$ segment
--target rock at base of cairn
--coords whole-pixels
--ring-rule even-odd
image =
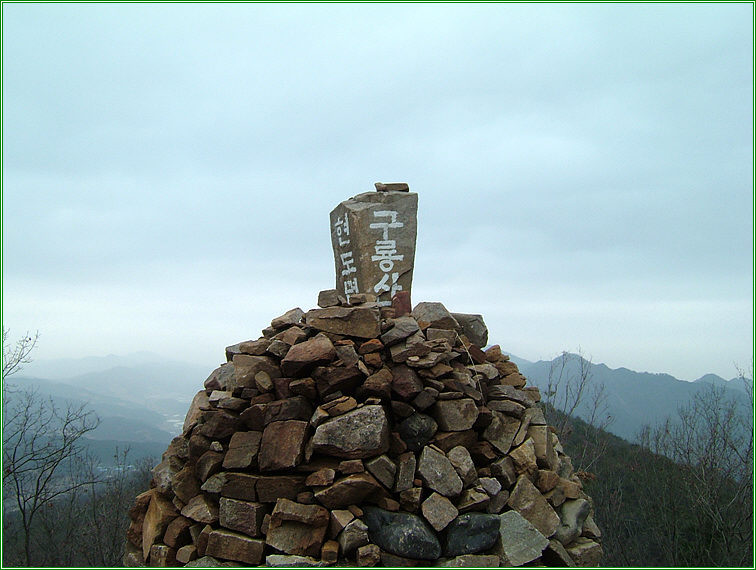
[[[182,434],[174,439],[153,471],[152,488],[136,498],[127,535],[125,566],[399,566],[484,567],[507,566],[597,566],[601,558],[600,531],[592,518],[592,505],[554,433],[544,424],[538,389],[526,386],[524,378],[497,344],[483,351],[487,333],[481,315],[452,314],[440,303],[423,303],[397,311],[364,297],[352,297],[352,305],[334,290],[319,295],[320,310],[293,309],[272,321],[262,337],[227,347],[227,362],[212,372],[190,406]],[[399,295],[397,308],[407,303],[406,296]]]

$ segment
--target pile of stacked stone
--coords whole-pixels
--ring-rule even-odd
[[[592,518],[592,505],[552,429],[545,422],[538,389],[526,385],[526,380],[497,344],[486,348],[488,332],[480,315],[452,314],[440,303],[424,302],[410,308],[408,295],[398,292],[389,306],[369,294],[351,294],[348,302],[341,291],[329,290],[320,293],[317,308],[306,313],[296,308],[273,320],[260,338],[226,347],[227,361],[210,375],[190,406],[182,434],[174,439],[153,472],[152,488],[138,496],[130,512],[125,566],[436,566],[459,567],[533,566],[597,566],[601,557],[600,532]]]

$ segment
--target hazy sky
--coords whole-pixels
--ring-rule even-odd
[[[483,313],[493,341],[520,357],[536,361],[579,347],[596,362],[694,379],[710,371],[729,378],[753,360],[753,4],[498,4],[468,5],[73,4],[3,5],[3,322],[15,337],[28,329],[41,331],[38,360],[148,350],[176,359],[218,365],[226,345],[258,336],[272,318],[293,307],[315,308],[318,291],[335,286],[327,214],[339,201],[373,188],[374,181],[406,181],[419,196],[418,243],[412,301],[441,301],[452,311]]]

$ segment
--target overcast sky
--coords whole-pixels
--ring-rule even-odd
[[[318,291],[335,285],[327,214],[342,200],[373,188],[374,181],[406,181],[419,196],[418,236],[413,301],[441,301],[452,311],[484,314],[492,342],[529,361],[580,348],[595,361],[692,380],[710,371],[729,379],[753,360],[753,4],[736,4],[524,4],[463,5],[75,4],[3,4],[3,324],[15,336],[39,329],[38,360],[150,350],[174,359],[218,365],[226,345],[258,336],[272,318],[293,307],[315,308]]]

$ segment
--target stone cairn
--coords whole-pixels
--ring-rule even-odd
[[[413,198],[404,185],[377,185],[378,194],[363,194],[341,204],[331,216],[333,234],[346,237],[359,228],[366,235],[371,216],[380,235],[372,255],[360,254],[334,241],[338,288],[319,292],[318,308],[305,312],[297,308],[273,319],[260,338],[226,347],[227,362],[211,373],[189,407],[182,434],[173,440],[154,470],[150,489],[136,497],[127,538],[124,566],[375,566],[400,567],[597,566],[601,558],[600,532],[592,517],[592,503],[538,404],[540,395],[497,344],[488,348],[488,331],[480,315],[451,313],[439,302],[422,302],[410,307],[411,266],[402,263],[414,256]],[[360,292],[360,282],[370,283],[371,292]],[[413,234],[402,242],[402,224]],[[390,206],[409,202],[409,210]]]

